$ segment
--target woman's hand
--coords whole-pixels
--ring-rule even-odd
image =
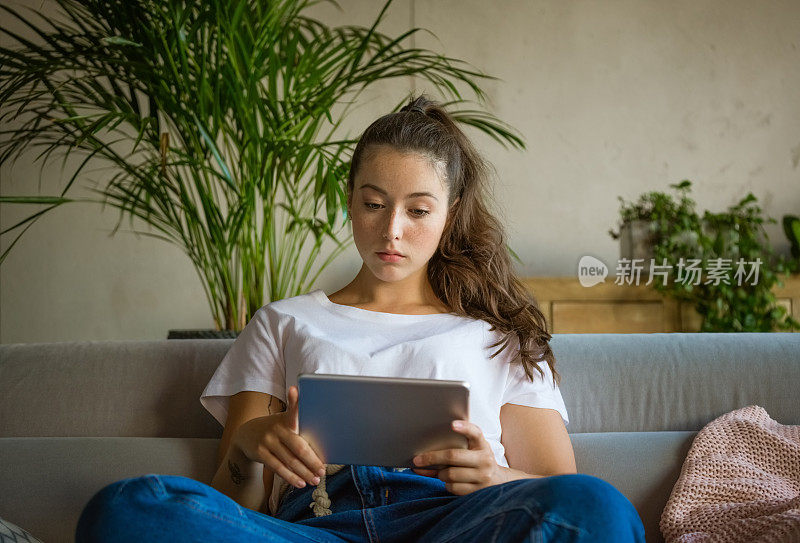
[[[305,486],[305,482],[314,485],[319,484],[319,477],[325,473],[325,465],[305,439],[298,434],[298,406],[299,392],[297,386],[291,386],[287,394],[288,404],[286,411],[272,415],[254,418],[241,425],[234,436],[232,444],[251,461],[260,462],[294,486],[300,488]]]
[[[467,437],[468,441],[468,449],[449,449],[425,452],[415,457],[414,462],[418,466],[446,465],[450,467],[437,470],[412,468],[414,472],[425,476],[436,477],[446,482],[446,489],[450,492],[457,495],[466,495],[482,488],[505,482],[504,474],[501,467],[497,464],[492,450],[481,429],[476,425],[467,421],[454,421],[453,429]],[[455,425],[461,423],[460,427]]]

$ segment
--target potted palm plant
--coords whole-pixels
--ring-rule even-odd
[[[503,145],[525,148],[516,130],[471,103],[486,103],[480,80],[494,79],[464,62],[429,50],[403,45],[419,28],[392,37],[377,30],[392,0],[386,1],[371,27],[347,26],[332,28],[306,14],[312,0],[131,0],[112,2],[96,0],[56,0],[61,14],[53,20],[34,10],[31,15],[0,5],[6,15],[20,20],[37,38],[30,40],[4,27],[1,31],[14,43],[0,49],[0,119],[7,127],[0,142],[0,164],[17,160],[26,150],[41,146],[43,163],[56,150],[83,159],[59,195],[0,196],[0,204],[31,204],[46,207],[0,233],[19,232],[0,259],[0,264],[27,229],[50,209],[78,200],[112,205],[121,211],[115,234],[125,216],[146,222],[151,231],[133,231],[176,244],[188,255],[200,277],[217,329],[236,335],[263,303],[306,292],[323,269],[353,241],[345,231],[345,178],[355,138],[339,131],[361,91],[380,81],[413,76],[428,84],[460,121],[483,131]],[[102,163],[111,170],[99,183],[98,199],[75,199],[67,194],[87,164]],[[323,261],[320,252],[327,239],[334,247]],[[408,97],[401,96],[393,104],[397,110]],[[459,89],[469,90],[470,101]]]

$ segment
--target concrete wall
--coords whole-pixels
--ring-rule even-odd
[[[397,33],[413,25],[430,29],[436,36],[418,34],[415,43],[467,61],[501,80],[485,83],[490,110],[519,129],[527,140],[527,151],[504,150],[486,137],[470,132],[495,168],[498,210],[508,226],[509,244],[522,257],[521,275],[574,275],[579,257],[591,253],[614,268],[619,246],[606,234],[618,217],[618,194],[629,200],[648,190],[665,190],[669,184],[688,178],[694,182],[694,196],[700,209],[722,210],[752,190],[769,215],[778,219],[786,213],[800,214],[800,50],[800,3],[792,1],[754,2],[743,0],[670,1],[641,0],[561,1],[397,0],[390,9],[383,31]],[[0,342],[130,339],[163,339],[171,328],[212,328],[213,322],[199,279],[188,258],[175,245],[122,232],[109,238],[119,212],[92,204],[72,204],[48,213],[24,234],[0,269]],[[367,92],[350,129],[359,131],[413,88],[414,82],[401,81]],[[366,0],[344,0],[342,13],[327,5],[314,7],[314,14],[332,24],[370,24],[381,4]],[[0,194],[37,194],[38,167],[28,160],[0,169]],[[361,266],[358,254],[353,246],[324,272],[316,286],[330,293],[347,283]],[[56,194],[65,182],[56,163],[43,171],[42,194]],[[2,206],[0,226],[5,229],[33,211],[29,206]],[[788,243],[777,224],[767,228],[775,249],[788,254]],[[102,181],[102,171],[82,179],[84,185]],[[14,238],[4,234],[0,247],[4,251]],[[88,195],[83,187],[72,196]],[[126,219],[120,230],[130,230]]]

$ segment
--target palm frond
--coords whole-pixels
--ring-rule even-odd
[[[120,214],[113,235],[127,216],[133,232],[177,244],[191,259],[202,281],[217,326],[240,330],[265,301],[301,293],[350,242],[343,238],[346,175],[356,139],[338,134],[361,93],[378,81],[418,76],[444,97],[456,120],[484,132],[505,147],[525,148],[521,134],[486,111],[470,107],[464,88],[480,105],[486,101],[480,82],[495,79],[463,61],[425,49],[402,45],[423,28],[411,28],[392,37],[379,30],[393,1],[385,1],[370,27],[350,26],[331,27],[305,14],[318,0],[132,0],[120,3],[101,0],[55,0],[60,14],[54,18],[1,5],[0,11],[24,24],[26,35],[0,27],[9,46],[0,46],[0,164],[12,163],[31,151],[44,163],[61,151],[63,172],[68,157],[82,157],[59,196],[3,196],[0,205],[47,204],[47,208],[1,232],[24,231],[50,209],[73,201],[65,195],[90,164],[102,164],[109,172],[99,179],[95,202],[116,207]],[[333,251],[312,275],[312,269],[325,243],[333,243]],[[133,230],[135,217],[157,232]]]

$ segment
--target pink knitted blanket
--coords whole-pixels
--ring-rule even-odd
[[[660,520],[660,528],[666,542],[800,542],[800,426],[781,425],[771,419],[765,410],[758,406],[748,406],[725,414],[707,424],[696,436]]]

